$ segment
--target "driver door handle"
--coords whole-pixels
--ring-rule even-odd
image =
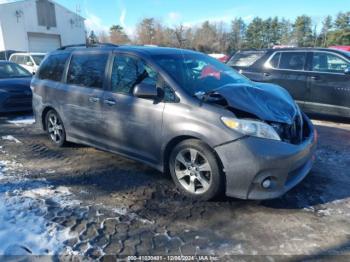
[[[310,79],[313,80],[319,80],[320,79],[319,76],[310,76]]]
[[[262,74],[266,77],[268,77],[272,75],[269,73],[266,73]]]
[[[110,106],[112,106],[116,104],[116,101],[112,99],[108,99],[104,100],[104,103]]]
[[[100,101],[101,100],[97,97],[89,97],[89,101],[92,103],[96,103]]]

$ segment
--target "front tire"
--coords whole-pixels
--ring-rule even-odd
[[[60,117],[56,111],[52,110],[50,110],[46,115],[45,122],[48,135],[51,142],[58,147],[62,147],[65,145],[66,141],[66,134],[64,126],[62,121]]]
[[[224,181],[221,169],[215,154],[211,148],[199,140],[192,139],[186,140],[178,144],[173,150],[170,156],[169,165],[171,175],[175,183],[181,192],[187,196],[195,200],[206,201],[212,199],[221,193],[223,190]]]

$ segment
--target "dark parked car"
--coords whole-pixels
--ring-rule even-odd
[[[32,81],[33,103],[37,123],[45,130],[54,144],[61,146],[67,141],[85,144],[120,154],[147,164],[163,172],[170,172],[176,184],[182,192],[196,199],[207,200],[224,191],[229,196],[245,199],[265,199],[279,197],[303,180],[312,167],[317,137],[311,122],[300,110],[288,93],[280,87],[269,84],[257,84],[242,76],[226,65],[204,54],[186,50],[154,47],[142,47],[101,45],[95,48],[63,48],[48,55],[41,65],[39,71]]]
[[[350,52],[332,49],[310,48],[296,48],[292,49],[247,50],[236,53],[230,60],[228,64],[242,73],[253,81],[262,82],[274,83],[286,88],[303,110],[308,113],[318,113],[346,117],[350,117]]]
[[[30,88],[30,84],[32,76],[32,74],[22,67],[14,63],[5,61],[0,61],[0,112],[11,112],[28,111],[32,110],[32,93]]]

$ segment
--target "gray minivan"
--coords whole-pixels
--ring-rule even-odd
[[[33,106],[37,122],[48,134],[53,143],[58,146],[63,146],[66,141],[85,144],[122,155],[145,163],[163,172],[170,172],[178,188],[186,195],[199,200],[208,200],[224,192],[229,196],[244,199],[267,199],[279,197],[302,181],[312,168],[317,139],[317,134],[310,120],[303,114],[288,93],[277,85],[255,83],[244,77],[231,68],[204,54],[187,50],[153,47],[99,45],[92,47],[68,47],[52,52],[45,58],[31,84],[33,92]]]

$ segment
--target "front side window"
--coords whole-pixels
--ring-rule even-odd
[[[24,56],[23,59],[23,64],[26,65],[30,62],[32,62],[29,56]]]
[[[42,61],[45,57],[44,55],[33,55],[32,57],[36,65],[40,65]]]
[[[102,54],[81,54],[73,55],[70,64],[67,79],[67,83],[70,84],[81,86],[94,88],[101,89],[103,88],[103,84],[105,73],[106,66],[108,59],[108,53]]]
[[[199,93],[207,93],[228,85],[246,83],[250,84],[250,80],[236,72],[235,70],[211,57],[201,54],[194,53],[192,54],[188,53],[184,54],[180,54],[158,55],[154,55],[153,58],[158,65],[165,70],[172,79],[185,91],[189,94],[195,96]]]
[[[65,54],[58,54],[49,56],[45,59],[41,65],[39,70],[38,77],[39,79],[57,81],[61,81],[67,59],[69,58],[69,54],[67,53]]]
[[[296,70],[304,70],[305,65],[306,61],[307,53],[305,52],[281,52],[281,56],[279,65],[279,69]]]
[[[320,72],[339,73],[344,73],[345,69],[349,68],[350,67],[350,63],[336,55],[328,53],[319,52],[315,52],[313,55],[312,66],[312,71]]]
[[[133,57],[124,55],[117,55],[114,60],[112,74],[111,79],[112,81],[111,86],[112,92],[120,93],[125,94],[132,94],[133,89],[136,85],[141,83],[145,83],[156,86],[159,78],[159,74],[144,62],[138,58]]]
[[[229,61],[227,64],[230,66],[248,67],[252,65],[258,60],[266,53],[262,51],[246,51],[244,52],[239,52],[234,55]]]

